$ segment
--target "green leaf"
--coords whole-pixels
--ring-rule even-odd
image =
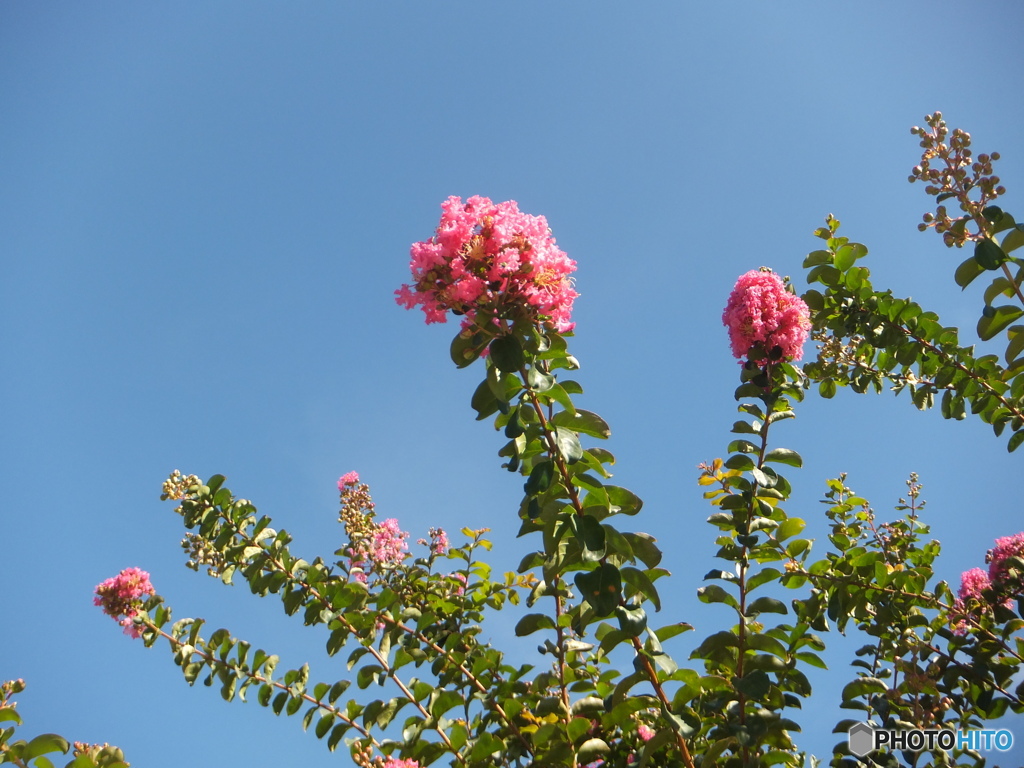
[[[986,304],[991,304],[998,296],[1003,295],[1013,297],[1013,285],[1009,279],[1001,275],[996,277],[985,291],[984,298]]]
[[[977,332],[982,341],[991,339],[1017,319],[1024,315],[1024,309],[1011,305],[1004,305],[993,308],[986,307],[986,312],[978,321]]]
[[[515,628],[515,635],[518,637],[523,637],[542,629],[557,629],[552,618],[545,614],[534,613],[525,615],[520,619]]]
[[[1010,327],[1007,332],[1009,342],[1005,354],[1005,359],[1008,365],[1012,365],[1014,361],[1024,350],[1024,325],[1016,325]]]
[[[975,257],[971,256],[959,265],[955,272],[954,278],[956,282],[963,290],[980,275],[986,270],[980,265]]]
[[[835,267],[841,271],[846,271],[852,267],[856,260],[864,256],[867,252],[867,248],[859,243],[851,243],[841,247],[837,250],[834,262]]]
[[[826,399],[830,399],[834,397],[837,390],[837,386],[834,380],[830,378],[827,378],[820,381],[819,386],[819,392],[820,396]]]
[[[479,384],[471,398],[471,406],[477,413],[476,420],[480,421],[499,410],[500,402],[493,393],[487,381],[485,380]]]
[[[606,541],[606,534],[605,529],[597,519],[589,515],[573,515],[571,519],[577,538],[580,543],[585,561],[597,561],[605,557]]]
[[[621,605],[615,608],[617,618],[619,622],[620,629],[631,637],[639,637],[647,626],[647,615],[643,608],[638,606],[631,609]]]
[[[776,538],[781,541],[799,534],[805,528],[806,522],[799,518],[794,517],[787,519],[780,524],[776,532]]]
[[[617,567],[605,562],[592,571],[576,573],[574,581],[582,596],[593,608],[597,617],[601,618],[611,615],[620,602],[622,589],[620,573]]]
[[[1024,245],[1024,224],[1018,224],[1004,237],[1001,246],[1002,250],[1007,254],[1016,249]]]
[[[490,357],[496,367],[501,371],[507,373],[516,373],[525,365],[526,359],[525,354],[519,341],[516,337],[509,335],[496,337],[490,344]]]
[[[322,739],[330,730],[334,721],[334,717],[329,714],[323,714],[315,727],[315,734],[318,739]]]
[[[560,411],[551,420],[551,424],[564,427],[576,432],[603,439],[609,438],[611,434],[610,426],[596,413],[582,409],[577,409],[575,414],[565,411]]]
[[[548,390],[543,394],[547,397],[549,397],[560,405],[571,415],[575,415],[576,411],[575,407],[571,399],[570,394],[565,385],[572,382],[565,382],[561,384],[556,383]]]
[[[631,516],[637,514],[641,509],[643,505],[643,501],[635,494],[631,491],[623,487],[609,485],[604,487],[611,505],[613,513],[623,514]]]
[[[555,473],[554,463],[549,460],[543,460],[533,467],[529,477],[524,486],[525,493],[529,496],[534,496],[547,490],[551,485],[553,481]]]
[[[846,685],[842,692],[842,698],[844,702],[866,695],[874,693],[885,693],[887,690],[885,683],[879,679],[871,677],[860,677]]]
[[[974,257],[979,265],[985,269],[990,270],[998,269],[1000,265],[1006,261],[1007,257],[1000,246],[993,240],[989,238],[984,238],[976,242],[974,253]]]
[[[487,344],[488,337],[480,333],[471,333],[464,335],[465,332],[461,332],[453,339],[450,349],[450,357],[459,368],[464,368],[472,364],[480,355]]]
[[[776,448],[767,452],[764,457],[764,461],[780,463],[795,467],[802,467],[802,458],[799,453],[790,449],[782,448]]]
[[[640,532],[625,532],[621,535],[628,541],[633,552],[648,568],[654,568],[659,564],[662,558],[662,553],[655,543],[655,539],[648,534]]]
[[[53,733],[39,735],[29,741],[23,749],[21,757],[26,761],[30,760],[40,755],[56,752],[67,753],[70,747],[69,742],[61,736]]]
[[[824,264],[828,264],[831,263],[833,257],[831,252],[827,250],[817,250],[808,254],[803,263],[803,268],[807,269]]]
[[[576,433],[564,427],[556,427],[556,442],[559,450],[564,459],[570,464],[574,464],[583,457],[583,450],[578,437]]]
[[[584,764],[594,762],[603,755],[610,753],[610,747],[606,742],[599,738],[591,738],[583,743],[577,752],[578,762]]]
[[[1012,435],[1008,442],[1007,448],[1008,452],[1012,452],[1016,450],[1024,440],[1024,431],[1018,431]]]
[[[344,736],[351,726],[345,723],[340,723],[334,726],[328,739],[327,745],[329,750],[333,752]]]
[[[697,589],[697,593],[698,599],[702,602],[709,604],[714,603],[724,603],[738,610],[739,606],[734,596],[729,593],[722,586],[715,584],[703,586]]]
[[[743,454],[733,454],[729,459],[724,462],[724,466],[729,469],[733,469],[743,471],[747,471],[754,468],[755,464],[753,460],[749,455]]]
[[[770,689],[771,683],[767,673],[762,670],[758,669],[747,674],[742,678],[733,677],[732,682],[736,690],[753,699],[758,700],[764,697]]]
[[[748,594],[759,587],[765,584],[779,579],[782,574],[778,569],[767,567],[759,571],[748,578],[746,586]]]
[[[631,588],[634,592],[642,595],[653,603],[657,611],[661,611],[661,602],[656,588],[648,575],[639,569],[632,567],[626,567],[621,570],[621,575],[623,579]]]
[[[554,386],[555,380],[554,376],[541,370],[536,363],[529,368],[527,379],[530,388],[536,392],[546,392]]]
[[[762,613],[788,614],[788,607],[781,601],[771,597],[763,596],[755,600],[747,606],[747,616],[752,617]]]

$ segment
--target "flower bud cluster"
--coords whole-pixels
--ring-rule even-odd
[[[182,500],[188,495],[191,487],[201,486],[201,481],[196,475],[192,474],[185,476],[182,475],[176,468],[162,486],[162,491],[161,500]]]
[[[908,181],[924,181],[926,193],[937,197],[939,204],[934,212],[925,213],[919,227],[921,231],[932,228],[942,235],[947,247],[962,247],[966,242],[986,237],[987,224],[981,212],[1006,191],[993,171],[993,162],[999,159],[999,153],[972,155],[970,133],[955,128],[951,135],[940,111],[925,117],[927,128],[916,126],[911,129],[911,133],[921,137],[920,145],[924,150],[920,164],[914,167]],[[963,215],[952,217],[942,201],[951,198],[956,200]],[[977,225],[977,232],[969,232],[966,225],[972,221]]]
[[[222,574],[225,562],[223,554],[212,546],[211,542],[200,535],[188,532],[181,542],[181,546],[189,558],[185,566],[197,572],[200,566],[207,566],[207,572],[210,576],[219,578]]]
[[[98,766],[102,766],[114,763],[130,765],[124,761],[124,755],[122,750],[107,743],[101,744],[91,744],[84,742],[73,742],[73,758],[85,757]]]
[[[465,202],[453,195],[442,205],[443,215],[433,238],[413,244],[411,251],[412,284],[406,284],[396,291],[396,302],[410,309],[419,305],[425,313],[427,323],[446,322],[448,311],[464,316],[463,327],[501,328],[506,321],[540,324],[559,332],[572,331],[571,311],[577,294],[570,276],[577,266],[556,245],[545,218],[521,213],[515,200],[494,204],[488,197],[472,196]]]
[[[0,683],[0,707],[15,707],[17,703],[10,700],[12,696],[21,692],[25,689],[25,681],[19,677],[19,679],[6,681]]]

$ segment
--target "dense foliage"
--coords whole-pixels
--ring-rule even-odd
[[[949,130],[938,113],[914,131],[925,153],[910,179],[924,181],[939,206],[921,224],[941,233],[947,246],[972,249],[954,275],[960,286],[991,276],[977,330],[982,341],[1005,338],[1005,354],[978,354],[932,312],[871,285],[864,246],[846,239],[832,215],[816,233],[823,243],[804,262],[811,287],[801,299],[784,279],[767,269],[741,275],[722,315],[739,365],[738,412],[724,457],[700,466],[719,563],[705,575],[698,599],[726,607],[728,619],[683,661],[671,656],[672,639],[693,628],[675,619],[660,587],[668,575],[655,539],[630,527],[644,504],[634,492],[610,482],[609,426],[598,414],[576,407],[578,361],[570,354],[573,262],[557,248],[545,220],[483,198],[449,198],[435,236],[412,247],[412,281],[397,292],[401,305],[422,308],[429,322],[443,321],[450,310],[462,320],[449,352],[458,368],[483,367],[470,403],[479,420],[490,419],[505,438],[498,452],[505,470],[523,476],[520,537],[529,545],[515,573],[495,574],[483,558],[491,546],[484,530],[463,529],[461,544],[434,528],[411,549],[397,519],[378,520],[368,486],[352,471],[338,481],[345,543],[333,553],[306,559],[290,550],[290,535],[225,486],[225,477],[172,474],[162,489],[183,519],[189,567],[282,601],[285,612],[322,631],[327,655],[346,659],[339,679],[311,680],[307,664],[282,670],[278,656],[193,618],[175,620],[143,570],[127,569],[98,587],[96,603],[148,646],[165,643],[190,686],[200,680],[229,700],[249,697],[278,714],[294,715],[332,750],[344,744],[358,766],[417,768],[437,762],[458,766],[745,766],[818,764],[798,746],[800,712],[812,693],[806,670],[823,667],[827,632],[857,630],[864,636],[841,700],[853,717],[839,723],[832,765],[983,765],[983,755],[970,750],[851,754],[844,736],[851,724],[871,720],[887,728],[971,728],[1009,712],[1024,712],[1024,685],[1015,685],[1024,657],[1024,533],[997,540],[985,568],[968,570],[957,590],[935,577],[940,542],[930,539],[917,477],[912,474],[894,520],[884,520],[839,477],[827,481],[824,501],[830,528],[826,547],[802,536],[806,522],[784,511],[802,457],[776,440],[810,389],[829,399],[841,385],[861,393],[889,386],[922,410],[938,405],[944,418],[980,417],[1015,450],[1024,439],[1024,325],[1012,324],[1023,315],[1024,227],[992,203],[1004,191],[991,169],[996,154],[972,156],[968,134]],[[481,635],[486,613],[524,604],[515,635],[537,638],[535,663],[518,663]],[[58,735],[15,742],[13,727],[0,732],[0,762],[48,767],[46,755],[71,749]],[[72,766],[124,765],[117,749],[76,744]],[[0,693],[0,720],[21,724],[10,698],[24,686],[13,680]],[[808,331],[818,343],[818,354],[800,366]],[[942,203],[956,201],[957,217]]]

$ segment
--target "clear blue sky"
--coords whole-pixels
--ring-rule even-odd
[[[951,272],[962,257],[915,227],[930,201],[905,179],[918,151],[908,129],[936,108],[973,134],[979,150],[999,150],[1009,210],[1024,211],[1022,5],[1011,1],[985,3],[538,3],[146,3],[8,2],[0,4],[0,280],[4,581],[0,676],[28,679],[20,706],[31,730],[120,745],[138,766],[349,764],[290,720],[185,684],[167,652],[130,641],[90,603],[93,585],[131,564],[146,568],[178,617],[200,616],[329,680],[343,675],[322,659],[322,633],[285,620],[279,605],[184,569],[179,518],[157,496],[169,470],[228,476],[228,485],[294,533],[296,553],[327,556],[339,544],[335,480],[354,468],[371,484],[380,511],[419,537],[430,527],[492,526],[497,568],[511,570],[532,542],[513,539],[521,482],[500,469],[500,435],[473,419],[468,400],[483,370],[456,371],[446,353],[455,326],[431,327],[394,304],[392,293],[407,277],[409,243],[430,236],[445,196],[482,194],[547,216],[561,247],[579,262],[576,351],[587,406],[611,423],[619,480],[647,501],[636,526],[660,538],[677,596],[658,618],[699,627],[670,650],[683,663],[693,643],[729,617],[693,597],[715,551],[694,467],[726,451],[737,372],[719,315],[737,274],[767,264],[803,285],[800,265],[825,214],[835,212],[849,237],[868,244],[874,280],[939,311],[947,323],[972,328],[981,307],[980,289],[961,296]],[[789,510],[823,533],[819,499],[824,480],[841,472],[884,515],[919,471],[934,533],[947,547],[939,568],[950,581],[982,561],[994,538],[1021,531],[1020,461],[979,422],[950,423],[891,398],[843,394],[830,403],[811,398],[775,437],[806,457]],[[804,714],[806,745],[826,757],[848,658],[833,652],[830,671],[811,678],[822,694]],[[502,642],[516,618],[509,614],[485,633]],[[858,646],[830,635],[836,650]]]

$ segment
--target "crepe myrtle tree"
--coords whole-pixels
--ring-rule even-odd
[[[478,420],[490,419],[503,436],[501,466],[524,483],[518,514],[526,550],[516,571],[497,575],[483,559],[491,547],[486,530],[463,529],[458,542],[436,527],[412,544],[396,518],[379,519],[368,485],[353,471],[339,478],[341,545],[331,554],[305,559],[290,549],[291,536],[226,487],[224,477],[172,474],[162,489],[183,519],[189,567],[281,600],[286,613],[321,631],[334,676],[313,681],[308,665],[284,666],[276,655],[194,618],[176,620],[143,571],[129,569],[97,587],[97,604],[148,647],[164,641],[188,683],[216,686],[226,700],[249,697],[278,714],[294,715],[332,750],[343,744],[359,767],[416,768],[436,763],[458,766],[711,766],[818,765],[798,744],[800,714],[812,692],[807,670],[820,667],[830,629],[864,636],[839,703],[853,715],[839,723],[831,765],[982,765],[982,755],[964,750],[851,754],[844,735],[853,724],[869,720],[887,728],[975,727],[1008,711],[1024,712],[1024,687],[1015,684],[1024,656],[1024,534],[1006,533],[953,590],[934,567],[941,545],[929,537],[918,478],[912,474],[892,516],[883,518],[839,476],[826,482],[823,497],[830,534],[816,557],[803,520],[784,511],[793,487],[785,473],[802,465],[800,453],[775,442],[809,390],[830,398],[841,385],[861,393],[889,386],[923,410],[937,403],[946,418],[980,417],[1015,450],[1024,439],[1024,340],[1023,261],[1011,254],[1024,243],[1024,228],[992,203],[1004,191],[991,169],[997,154],[972,157],[967,133],[949,131],[937,113],[915,131],[925,152],[910,180],[923,180],[938,203],[956,200],[959,216],[940,205],[921,224],[942,234],[947,246],[974,249],[954,275],[962,287],[992,272],[977,333],[984,340],[1006,337],[1005,356],[978,355],[933,313],[871,285],[864,246],[839,235],[839,221],[830,216],[816,234],[824,243],[804,260],[812,289],[799,297],[787,280],[763,266],[739,277],[722,315],[738,365],[738,412],[725,455],[698,466],[719,561],[696,592],[721,622],[684,660],[672,657],[673,638],[693,629],[662,596],[662,553],[652,535],[633,529],[643,503],[634,492],[611,482],[610,426],[599,415],[576,406],[578,361],[571,353],[574,261],[558,248],[545,219],[481,197],[447,199],[435,234],[411,247],[411,281],[396,292],[400,305],[422,309],[428,324],[461,318],[449,352],[456,367],[484,369],[470,401]],[[537,639],[536,655],[524,661],[483,638],[485,613],[523,604],[515,635]],[[4,732],[0,761],[27,763],[26,751]],[[816,358],[800,364],[809,334],[819,343]]]

